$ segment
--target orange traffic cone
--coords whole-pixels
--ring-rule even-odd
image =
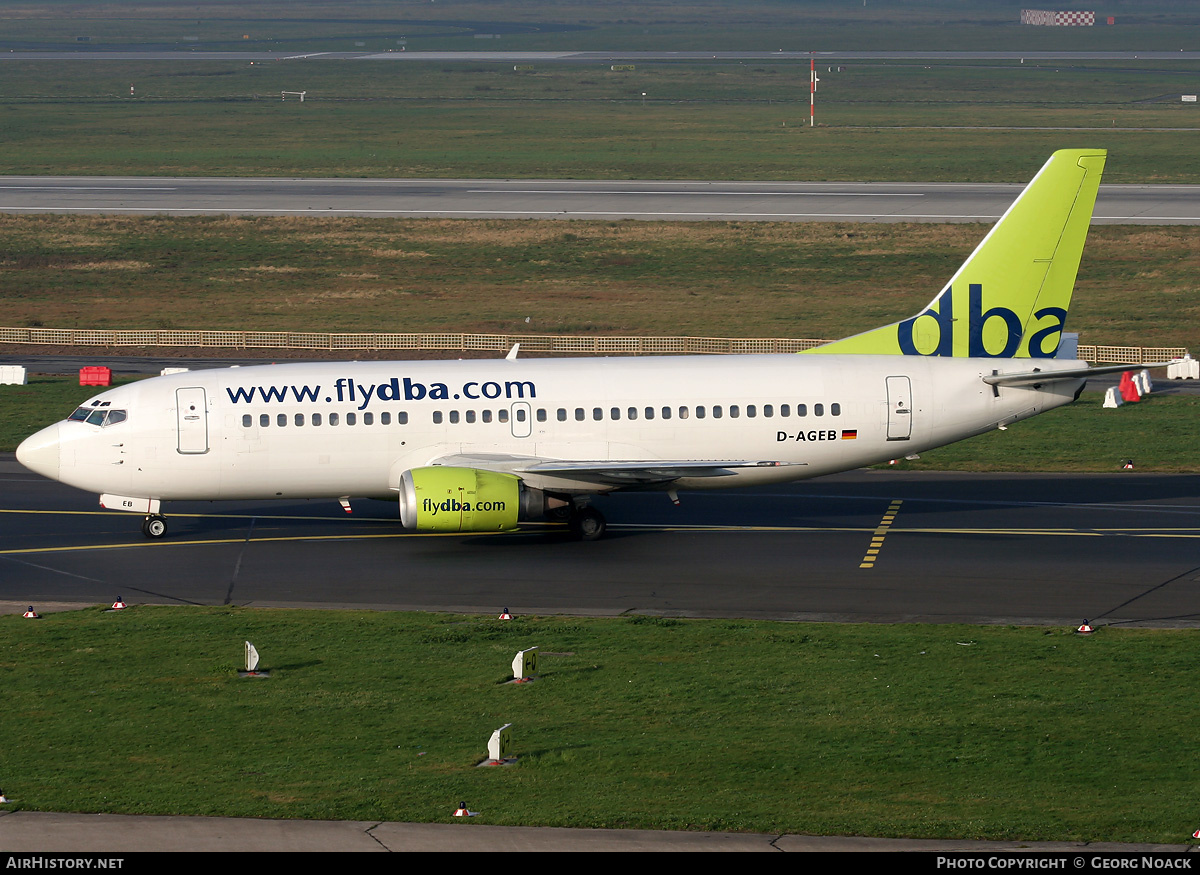
[[[40,618],[34,609],[33,606],[29,606],[27,610],[23,615],[24,618],[31,618],[36,619]]]

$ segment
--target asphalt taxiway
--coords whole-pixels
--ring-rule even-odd
[[[0,459],[0,606],[12,613],[34,604],[39,611],[124,600],[128,603],[287,606],[494,613],[506,607],[515,612],[586,615],[647,614],[824,621],[1050,624],[1200,626],[1200,475],[1157,475],[1119,470],[1110,475],[924,473],[894,470],[866,470],[754,491],[688,493],[676,508],[663,495],[617,494],[598,501],[611,526],[605,540],[579,543],[555,526],[535,525],[504,535],[428,535],[403,532],[391,502],[356,500],[349,516],[334,501],[180,502],[164,506],[172,531],[160,542],[142,537],[139,517],[100,509],[95,497],[27,472],[9,455]],[[882,519],[894,505],[899,509],[886,527]]]

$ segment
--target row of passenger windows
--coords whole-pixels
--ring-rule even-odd
[[[284,413],[275,414],[275,423],[279,428],[289,425],[289,415]],[[341,415],[335,412],[327,414],[327,421],[329,426],[339,426],[342,421]],[[359,415],[353,412],[345,413],[344,420],[347,426],[358,425]],[[392,421],[392,413],[384,411],[378,415],[379,425],[390,425]],[[375,414],[371,412],[361,413],[362,425],[375,425]],[[314,426],[322,426],[326,420],[321,413],[312,413],[309,421]],[[271,414],[259,414],[259,427],[269,427],[272,423]],[[295,413],[291,421],[297,426],[304,426],[306,422],[306,415],[302,413]],[[408,412],[401,411],[395,415],[396,424],[403,425],[408,423]],[[254,420],[252,414],[242,414],[242,425],[247,428],[252,427]]]
[[[721,418],[785,418],[793,416],[806,418],[810,413],[808,404],[750,405],[679,406],[611,408],[593,407],[590,411],[592,421],[648,420],[690,419]],[[433,424],[452,423],[509,422],[509,409],[492,410],[486,409],[481,411],[470,410],[432,411]],[[314,426],[339,426],[343,419],[339,413],[312,413],[307,420]],[[573,409],[573,420],[584,421],[589,419],[589,411],[583,407]],[[345,426],[359,425],[360,414],[350,412],[344,414]],[[363,411],[360,424],[369,426],[375,424],[376,414]],[[296,426],[305,426],[306,413],[291,414],[290,422]],[[826,406],[820,402],[811,407],[811,415],[821,417],[826,415]],[[272,414],[263,413],[258,416],[259,427],[272,426]],[[275,414],[275,426],[282,427],[289,425],[289,414]],[[392,424],[392,413],[385,411],[378,414],[379,425]],[[538,408],[535,414],[537,422],[546,422],[550,415],[546,408]],[[529,413],[519,406],[513,413],[517,422],[525,422]],[[835,402],[828,405],[828,416],[841,416],[841,405]],[[555,414],[557,421],[566,422],[569,418],[568,408],[558,408]],[[409,422],[408,412],[401,411],[395,414],[396,423],[403,426]],[[242,426],[248,428],[254,426],[253,414],[242,414]]]

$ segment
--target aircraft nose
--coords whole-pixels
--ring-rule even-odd
[[[17,447],[16,459],[27,468],[48,478],[58,480],[60,471],[60,423],[56,423],[27,438]]]

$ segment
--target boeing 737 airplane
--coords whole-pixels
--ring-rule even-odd
[[[168,531],[161,504],[172,500],[293,499],[371,497],[397,501],[402,526],[420,532],[500,532],[532,519],[565,519],[577,538],[601,538],[607,523],[589,499],[614,490],[658,490],[677,502],[677,490],[748,486],[817,477],[927,450],[1014,423],[1075,400],[1088,375],[1126,367],[1089,368],[1084,361],[1056,358],[1105,160],[1102,150],[1057,151],[926,309],[911,318],[794,355],[763,355],[521,360],[514,354],[498,360],[290,364],[205,370],[157,377],[105,391],[20,445],[16,458],[36,473],[99,494],[102,507],[144,514],[144,535],[157,539]]]

